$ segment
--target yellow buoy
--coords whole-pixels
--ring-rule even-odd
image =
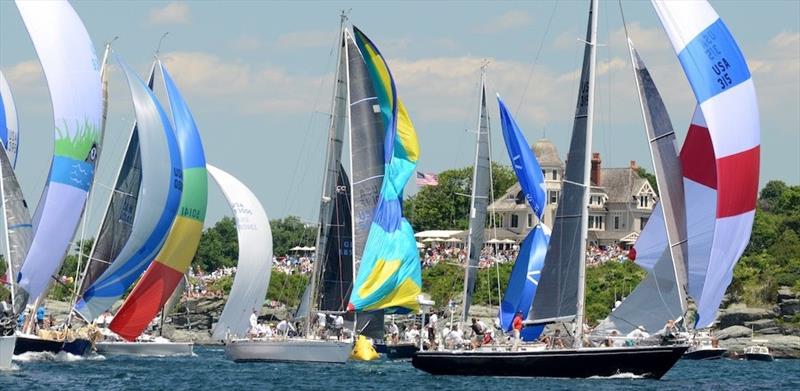
[[[353,351],[351,352],[350,359],[364,361],[369,361],[374,360],[379,358],[378,354],[374,348],[371,341],[363,335],[359,335],[354,345]]]

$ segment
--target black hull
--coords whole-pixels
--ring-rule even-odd
[[[771,355],[765,354],[744,354],[744,356],[746,360],[755,361],[764,361],[769,362],[774,361],[774,359]]]
[[[49,352],[55,354],[61,351],[65,351],[72,354],[82,356],[88,354],[91,350],[92,343],[85,339],[76,339],[70,342],[66,342],[46,339],[17,336],[14,352],[14,356],[29,352]]]
[[[689,346],[653,346],[651,347],[597,348],[550,350],[531,352],[437,352],[433,351],[417,352],[412,359],[413,366],[434,375],[539,377],[577,378],[600,377],[608,377],[620,374],[632,374],[648,378],[659,379],[678,361]]]
[[[399,344],[397,345],[386,345],[386,353],[388,359],[395,360],[411,359],[413,356],[419,349],[418,345],[412,344]]]
[[[728,350],[723,348],[719,348],[717,349],[703,349],[691,351],[687,351],[683,356],[682,359],[699,360],[712,360],[721,359]]]

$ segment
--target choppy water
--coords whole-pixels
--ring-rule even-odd
[[[203,390],[207,389],[242,390],[288,389],[297,390],[360,390],[391,389],[436,391],[447,390],[531,390],[554,389],[583,390],[670,389],[691,390],[780,389],[800,390],[800,360],[780,360],[770,363],[726,360],[701,362],[681,360],[661,381],[628,378],[583,380],[458,377],[434,377],[414,369],[409,362],[384,361],[365,363],[350,362],[345,365],[266,363],[235,364],[225,359],[221,348],[195,347],[196,356],[179,358],[137,358],[93,356],[87,359],[63,355],[28,355],[15,362],[17,368],[11,371],[0,371],[0,390],[64,390],[68,389],[139,390]]]

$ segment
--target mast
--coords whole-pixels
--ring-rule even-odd
[[[321,274],[326,242],[325,233],[328,216],[326,204],[334,201],[335,194],[329,191],[331,186],[328,182],[330,176],[328,170],[339,170],[339,164],[335,164],[331,167],[330,161],[334,153],[334,144],[336,140],[336,108],[339,103],[337,98],[340,90],[341,74],[341,62],[347,47],[344,44],[345,24],[347,17],[346,12],[342,11],[340,15],[340,26],[337,38],[337,44],[340,49],[337,56],[334,88],[331,105],[331,114],[326,151],[326,156],[323,166],[324,173],[321,192],[321,200],[318,231],[316,239],[314,267],[309,284],[311,288],[310,295],[310,304],[307,308],[305,336],[309,337],[311,333],[311,315],[316,305],[317,284]],[[335,187],[337,175],[333,177]]]
[[[486,70],[488,63],[484,62],[480,69],[479,109],[476,124],[476,138],[475,155],[473,167],[472,184],[470,196],[469,229],[467,243],[467,248],[468,252],[465,267],[464,288],[462,300],[462,308],[461,327],[466,324],[471,303],[471,297],[474,290],[474,282],[477,265],[480,255],[480,249],[476,248],[477,254],[473,250],[474,241],[473,236],[475,228],[483,231],[485,223],[485,210],[481,214],[482,219],[478,219],[476,208],[476,199],[485,195],[477,195],[479,174],[478,174],[481,157],[482,141],[484,134],[482,123],[486,108],[485,93],[485,82]],[[481,225],[477,228],[473,223],[473,219]],[[488,140],[488,120],[487,122],[486,137]],[[485,205],[488,198],[485,198],[481,206]],[[476,246],[482,246],[482,241]],[[480,237],[483,238],[482,231]],[[474,265],[473,258],[475,259]]]
[[[586,253],[586,244],[588,232],[588,210],[591,188],[590,178],[592,135],[594,115],[594,104],[596,57],[596,44],[598,11],[597,0],[592,0],[590,8],[590,39],[586,43],[589,47],[589,67],[586,136],[586,142],[584,162],[584,173],[583,184],[584,188],[583,199],[583,205],[581,212],[579,265],[576,315],[575,320],[576,329],[573,347],[578,348],[582,347],[583,333],[583,327],[585,315]]]

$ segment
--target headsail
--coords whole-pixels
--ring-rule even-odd
[[[468,251],[467,262],[465,266],[465,277],[462,314],[461,318],[462,324],[466,325],[474,291],[478,267],[484,242],[484,230],[486,222],[487,209],[491,195],[491,164],[489,144],[490,138],[490,129],[489,118],[486,105],[485,80],[482,68],[479,110],[476,139],[475,159],[473,169],[471,196],[471,203],[469,219],[469,234],[467,246]]]
[[[746,60],[728,29],[707,1],[669,2],[653,0],[653,5],[679,59],[698,102],[704,123],[698,125],[697,133],[708,132],[713,147],[716,167],[714,180],[709,183],[717,192],[716,221],[708,263],[703,273],[698,275],[695,271],[701,267],[689,264],[689,294],[697,303],[699,318],[696,326],[705,327],[712,323],[725,291],[731,280],[735,264],[748,244],[753,222],[757,198],[760,157],[760,124],[755,89]],[[693,180],[693,172],[685,172],[684,176]],[[706,175],[697,179],[710,179]],[[683,165],[691,167],[691,163]]]
[[[596,56],[595,40],[597,27],[597,7],[596,0],[592,0],[590,8],[584,54],[575,115],[563,184],[548,250],[537,289],[538,294],[527,317],[533,323],[544,323],[570,319],[575,316],[583,317],[578,307],[583,307],[583,275],[585,271],[585,259],[588,218],[587,210],[590,181],[590,160],[592,133],[594,90],[594,76]],[[576,319],[581,324],[583,319]]]
[[[207,176],[204,153],[199,133],[186,103],[163,65],[159,63],[161,72],[168,95],[175,125],[175,131],[181,153],[182,181],[183,191],[181,195],[179,211],[173,223],[164,245],[117,313],[109,328],[127,340],[133,340],[139,336],[162,308],[183,276],[187,272],[198,246],[203,227],[207,204]]]
[[[394,81],[384,59],[374,44],[358,29],[354,28],[355,40],[365,62],[377,96],[385,127],[384,158],[385,174],[378,202],[348,308],[357,311],[384,309],[392,311],[415,311],[419,308],[417,297],[421,290],[421,273],[419,256],[412,228],[402,214],[402,198],[404,187],[414,170],[419,154],[419,148],[416,133],[404,106],[397,96]]]
[[[544,178],[538,162],[520,128],[500,97],[497,96],[505,145],[511,162],[526,201],[531,207],[539,222],[528,234],[523,242],[512,270],[506,290],[501,303],[499,318],[504,330],[510,331],[513,319],[518,310],[526,318],[534,300],[544,264],[551,230],[541,222],[544,211],[546,196]],[[543,329],[541,325],[523,328],[522,338],[526,340],[535,340]]]
[[[0,140],[6,151],[7,157],[11,164],[12,168],[16,165],[19,142],[19,135],[18,120],[15,106],[10,88],[2,72],[0,70]]]
[[[181,196],[181,165],[177,139],[167,115],[150,88],[122,60],[118,58],[128,82],[136,115],[136,121],[101,230],[91,255],[80,298],[74,309],[85,319],[91,321],[113,305],[143,273],[163,244],[170,226],[176,215]]]
[[[32,244],[18,277],[18,289],[28,296],[29,304],[44,294],[53,274],[57,271],[67,252],[80,220],[94,175],[95,163],[99,148],[102,108],[102,98],[98,62],[93,43],[79,17],[66,1],[38,2],[17,1],[17,6],[35,47],[47,79],[53,105],[55,125],[55,142],[54,155],[45,192],[39,202],[36,230]]]
[[[244,336],[249,326],[249,314],[255,309],[260,312],[268,288],[272,265],[272,235],[267,215],[255,194],[235,177],[211,165],[207,165],[208,172],[217,183],[234,211],[239,245],[239,253],[236,275],[226,304],[213,333],[213,338],[217,340],[225,339],[226,334]]]
[[[3,219],[6,248],[3,255],[7,263],[7,280],[10,284],[11,299],[16,314],[21,313],[26,303],[24,298],[16,298],[16,289],[13,278],[20,269],[33,240],[33,234],[30,213],[10,161],[4,149],[0,148],[0,194],[3,204]]]

